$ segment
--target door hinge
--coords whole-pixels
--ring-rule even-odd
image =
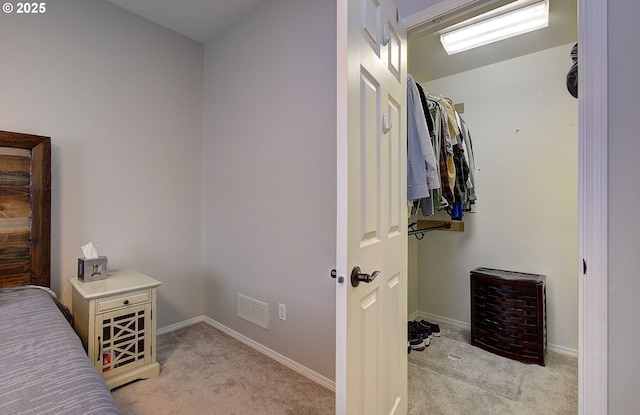
[[[586,275],[587,273],[587,264],[585,259],[582,259],[583,265],[583,275],[587,276]]]

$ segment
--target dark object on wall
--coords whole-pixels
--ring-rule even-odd
[[[543,367],[546,350],[546,299],[545,276],[485,268],[477,268],[471,272],[471,344],[496,354],[519,361],[539,364]]]
[[[571,51],[571,57],[574,62],[567,75],[566,83],[568,91],[573,97],[578,98],[578,43],[576,43]]]

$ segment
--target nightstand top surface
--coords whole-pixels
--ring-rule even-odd
[[[87,300],[107,296],[114,294],[122,293],[144,289],[155,288],[162,283],[147,275],[135,270],[123,270],[125,271],[108,272],[108,278],[102,280],[87,282],[82,281],[75,278],[70,281],[71,283],[81,296]]]

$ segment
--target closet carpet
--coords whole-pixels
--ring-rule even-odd
[[[578,379],[577,358],[547,351],[544,367],[534,364],[523,363],[504,358],[470,345],[470,330],[441,323],[442,337],[432,337],[430,346],[420,352],[413,351],[409,356],[409,414],[472,415],[576,415],[578,411]]]
[[[287,414],[295,415],[316,414],[334,414],[334,393],[205,323],[200,323],[158,336],[157,345],[157,358],[161,366],[161,374],[151,379],[136,381],[112,390],[112,396],[123,415],[148,415],[179,414],[200,415]],[[495,377],[486,377],[486,366],[468,369],[471,376],[461,379],[461,372],[450,371],[439,362],[423,365],[416,362],[436,353],[438,347],[458,347],[447,352],[446,357],[453,363],[472,364],[474,359],[467,359],[463,353],[465,346],[447,342],[468,342],[468,331],[442,325],[443,337],[433,338],[431,346],[421,352],[413,351],[409,356],[409,414],[452,415],[507,414],[511,415],[542,414],[577,415],[577,359],[549,352],[546,367],[519,363],[493,355],[499,363],[491,371]],[[498,367],[513,368],[514,363],[518,369],[511,373],[498,371]],[[485,375],[479,383],[475,380],[478,373]]]

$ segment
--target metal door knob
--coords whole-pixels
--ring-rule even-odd
[[[371,283],[380,273],[380,271],[375,271],[371,274],[362,273],[359,267],[355,266],[352,271],[351,276],[351,283],[353,287],[357,287],[360,282]]]

